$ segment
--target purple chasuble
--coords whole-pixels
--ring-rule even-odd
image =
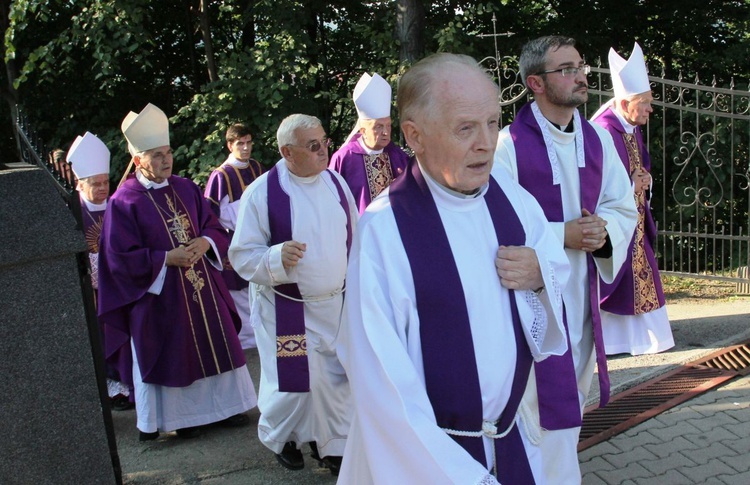
[[[564,222],[561,187],[553,184],[553,175],[542,133],[529,104],[522,106],[509,129],[516,151],[519,183],[536,198],[550,222]],[[535,364],[541,423],[542,427],[549,430],[563,429],[581,426],[582,421],[575,370],[568,336],[568,351],[562,356],[552,356]],[[603,148],[598,134],[589,122],[581,118],[585,156],[585,167],[579,168],[582,206],[592,213],[596,212],[602,184],[603,158]],[[598,292],[598,273],[592,254],[586,254],[589,286],[589,305],[591,314],[600,389],[600,407],[605,406],[609,399],[610,385],[601,327]],[[564,302],[564,305],[575,305],[579,302]],[[567,315],[564,322],[567,331]]]
[[[226,162],[212,172],[206,185],[204,196],[210,203],[211,208],[218,218],[220,215],[220,202],[224,197],[228,197],[228,202],[232,203],[239,200],[246,187],[250,185],[253,181],[263,173],[263,166],[254,159],[250,159],[246,168],[238,168]],[[224,268],[222,275],[229,290],[241,290],[248,287],[249,283],[237,274],[232,267],[227,256],[222,262]],[[235,231],[228,230],[230,242]]]
[[[99,252],[99,240],[102,229],[103,220],[106,210],[96,211],[90,211],[85,203],[81,198],[81,203],[80,205],[82,214],[84,234],[89,252],[95,254]]]
[[[335,171],[343,177],[350,189],[358,206],[359,213],[362,214],[373,198],[372,191],[375,190],[376,195],[389,186],[392,181],[405,171],[410,157],[399,147],[391,141],[382,152],[388,156],[390,167],[385,167],[387,173],[372,166],[367,167],[365,159],[367,154],[359,142],[362,134],[356,134],[352,139],[333,154],[328,168]]]
[[[657,231],[648,200],[649,194],[646,190],[642,199],[636,196],[636,203],[639,214],[638,223],[629,247],[627,258],[615,280],[610,284],[601,282],[600,292],[601,308],[611,313],[622,315],[634,315],[648,312],[665,305],[665,300],[654,249],[656,243]],[[624,137],[625,131],[619,118],[610,107],[592,121],[603,127],[611,134],[619,156],[629,174],[632,173],[628,151]],[[637,300],[650,300],[644,309],[644,301],[636,302],[636,294],[635,271],[646,271],[651,273],[649,281],[653,283],[654,294]],[[635,127],[634,136],[642,167],[650,173],[651,169],[651,161],[640,127]],[[636,248],[636,239],[641,239],[646,262],[637,260],[634,266],[633,258]]]
[[[298,285],[294,282],[275,286],[275,306],[277,351],[276,356],[279,392],[310,392],[304,308],[302,298]],[[289,196],[280,185],[278,170],[275,165],[268,173],[267,186],[268,210],[270,237],[270,246],[293,240],[292,227],[291,204]],[[328,173],[336,188],[347,221],[346,228],[347,234],[346,245],[348,254],[352,240],[352,229],[349,204],[340,183],[332,173]]]
[[[442,428],[472,432],[482,430],[483,419],[482,398],[468,312],[463,289],[450,245],[436,205],[417,163],[412,159],[404,175],[391,184],[389,196],[403,245],[407,255],[414,280],[417,312],[420,320],[420,336],[427,393],[436,416],[437,424]],[[522,330],[513,290],[508,291],[513,322],[497,322],[513,325],[517,355],[514,376],[509,400],[496,426],[501,433],[513,422],[528,379],[532,358]],[[495,446],[498,480],[504,484],[526,485],[535,483],[518,428],[515,424],[512,430],[506,437],[495,440]],[[525,245],[525,233],[514,209],[495,180],[490,176],[489,188],[484,198],[494,226],[499,245]],[[449,435],[479,462],[487,466],[482,437],[464,437]]]
[[[189,268],[167,266],[161,293],[153,294],[148,291],[164,267],[167,252],[195,237],[206,236],[213,240],[222,258],[229,244],[226,231],[221,226],[198,187],[190,180],[175,176],[170,176],[168,187],[147,190],[132,174],[109,200],[100,241],[98,312],[103,327],[107,361],[116,366],[123,381],[132,386],[132,365],[131,338],[135,348],[143,382],[172,387],[185,387],[200,379],[232,370],[245,365],[245,358],[237,336],[241,323],[219,271],[202,258]]]

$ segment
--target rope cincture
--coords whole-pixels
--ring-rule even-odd
[[[441,428],[449,435],[465,437],[483,437],[485,436],[493,440],[492,442],[492,454],[493,460],[492,473],[497,479],[497,463],[495,449],[495,442],[494,440],[503,438],[507,436],[516,424],[517,419],[517,415],[516,415],[506,430],[498,434],[497,424],[500,420],[491,421],[483,419],[481,431],[462,431],[445,428]]]
[[[274,286],[269,286],[270,289],[276,294],[285,298],[296,302],[307,303],[325,301],[330,300],[334,298],[340,294],[344,293],[346,287],[342,287],[327,294],[316,296],[311,296],[298,299],[276,290]]]

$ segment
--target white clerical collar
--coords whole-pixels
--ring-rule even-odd
[[[633,125],[626,120],[618,110],[613,108],[612,110],[616,116],[621,123],[625,132],[631,134],[635,132],[636,126]]]
[[[136,178],[141,185],[147,189],[157,189],[165,187],[169,185],[168,178],[161,183],[157,183],[148,179],[138,170],[136,172]]]
[[[249,160],[248,162],[244,162],[236,159],[231,153],[225,163],[227,163],[239,169],[243,169],[248,167],[249,165]]]
[[[102,211],[106,209],[107,205],[107,200],[100,204],[96,204],[90,201],[80,192],[80,200],[86,205],[87,209],[91,212]]]
[[[563,131],[544,117],[536,102],[533,102],[531,106],[535,119],[542,133],[553,175],[553,185],[560,185],[560,172],[559,163],[555,147],[555,143],[562,144],[567,144],[575,139],[576,149],[577,166],[581,168],[585,167],[585,154],[582,131],[581,119],[578,110],[574,110],[573,122],[574,124],[574,133],[568,133]]]
[[[363,136],[360,136],[357,140],[359,144],[365,152],[369,155],[377,155],[383,152],[384,149],[376,150],[374,150],[366,146],[363,140]]]
[[[476,204],[481,202],[489,187],[489,183],[484,184],[475,194],[465,194],[446,187],[434,180],[424,169],[422,164],[418,162],[420,170],[436,202],[442,206],[458,210],[472,210]]]

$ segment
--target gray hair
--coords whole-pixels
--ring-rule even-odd
[[[453,69],[445,69],[446,72],[460,69],[462,73],[467,70],[477,72],[494,84],[494,82],[490,76],[472,57],[460,54],[444,53],[437,53],[423,59],[410,68],[401,78],[398,83],[397,102],[399,112],[400,122],[411,121],[419,114],[430,116],[435,107],[436,94],[434,90],[435,81],[439,79],[439,70],[452,65]]]
[[[523,46],[519,62],[519,68],[522,81],[526,87],[526,77],[546,70],[547,53],[551,50],[555,51],[562,47],[568,46],[575,47],[576,42],[573,38],[557,35],[541,37],[530,41]]]
[[[295,132],[300,129],[312,129],[322,126],[321,122],[317,117],[303,114],[292,114],[283,119],[277,130],[277,142],[279,149],[284,146],[297,144],[298,142]]]

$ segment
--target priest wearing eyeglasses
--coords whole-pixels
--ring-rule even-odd
[[[577,108],[588,100],[587,66],[576,48],[574,39],[558,36],[547,36],[530,41],[523,47],[519,63],[522,78],[535,100],[523,106],[510,126],[500,131],[495,154],[497,169],[505,169],[538,200],[570,262],[572,274],[563,296],[570,351],[560,357],[552,357],[536,364],[521,407],[530,412],[522,413],[525,425],[542,454],[545,480],[540,483],[568,484],[581,482],[577,454],[577,445],[583,410],[597,364],[600,389],[600,405],[604,406],[609,398],[609,385],[600,316],[598,288],[599,275],[604,282],[612,282],[626,258],[637,215],[628,175],[620,161],[609,133],[581,117]]]
[[[243,413],[256,405],[256,395],[239,340],[240,319],[221,275],[221,260],[227,249],[228,237],[197,185],[190,180],[172,174],[173,158],[169,135],[169,122],[165,113],[150,103],[139,113],[130,112],[121,125],[137,170],[118,189],[110,199],[104,219],[100,242],[98,311],[102,323],[108,363],[117,366],[123,380],[134,386],[137,423],[141,441],[156,440],[161,432],[176,431],[179,437],[191,438],[200,434],[202,425],[218,422],[233,427],[249,424],[250,418]]]
[[[392,142],[391,107],[392,90],[388,82],[377,73],[372,74],[364,73],[355,87],[353,94],[353,100],[358,116],[358,120],[354,130],[346,144],[333,154],[330,164],[330,168],[340,173],[349,186],[357,202],[360,215],[374,198],[391,184],[393,180],[403,172],[408,162],[409,157],[399,146]]]
[[[338,473],[349,427],[351,410],[349,383],[333,345],[339,330],[348,254],[358,217],[357,206],[347,184],[339,174],[327,169],[329,140],[319,120],[312,116],[295,114],[283,119],[277,131],[277,140],[282,159],[270,170],[254,181],[242,195],[235,232],[229,251],[230,262],[240,276],[260,286],[251,316],[261,363],[259,438],[264,445],[274,452],[279,463],[286,468],[296,471],[304,467],[302,444],[309,443],[313,458],[320,460],[334,475]]]

